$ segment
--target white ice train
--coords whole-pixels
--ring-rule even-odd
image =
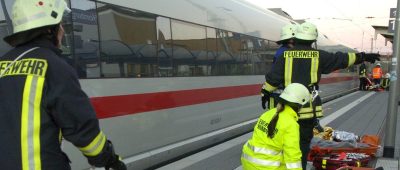
[[[80,0],[69,0],[73,12],[70,21],[65,21],[67,30],[63,56],[77,71],[81,79],[81,85],[90,97],[100,119],[102,128],[115,145],[117,151],[133,169],[140,169],[156,167],[165,162],[244,133],[250,131],[254,121],[262,112],[259,93],[261,85],[264,81],[264,75],[271,65],[281,27],[293,21],[271,11],[254,6],[243,0],[100,0],[96,1]],[[321,82],[322,97],[327,98],[355,88],[358,83],[354,67],[324,75]],[[90,167],[79,151],[67,143],[63,148],[71,159],[73,169],[84,169]],[[318,40],[318,48],[329,51],[352,50],[330,40],[321,33]],[[4,18],[0,18],[0,36],[8,35],[10,29]],[[9,48],[1,41],[0,48],[0,56]],[[8,0],[5,5],[10,9],[12,2]]]

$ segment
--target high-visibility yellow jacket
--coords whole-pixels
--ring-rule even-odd
[[[241,159],[242,165],[244,170],[266,169],[269,170],[282,170],[286,169],[295,170],[302,170],[301,159],[302,154],[299,146],[300,140],[299,126],[297,122],[298,118],[297,114],[290,106],[285,106],[284,110],[279,114],[279,118],[275,129],[276,133],[272,139],[267,136],[267,127],[276,112],[276,108],[269,110],[262,115],[255,126],[252,138],[243,146],[243,153]]]
[[[354,53],[343,53],[339,52],[335,53],[331,53],[321,50],[314,49],[311,47],[298,44],[293,48],[289,49],[284,52],[282,57],[278,57],[273,69],[265,75],[266,80],[265,85],[267,91],[272,92],[282,84],[285,88],[288,84],[295,83],[300,83],[307,87],[311,88],[318,85],[321,79],[321,74],[327,74],[339,69],[343,69],[353,65],[361,63],[362,61],[361,55]],[[306,103],[299,112],[300,116],[299,119],[312,119],[314,116],[312,103]],[[322,103],[321,99],[318,95],[314,102],[316,106],[316,117],[323,117],[322,108]]]

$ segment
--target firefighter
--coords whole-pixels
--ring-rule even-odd
[[[1,96],[0,103],[0,138],[2,142],[0,146],[0,161],[1,169],[35,170],[71,170],[69,159],[60,146],[63,138],[74,144],[83,154],[91,166],[110,168],[117,170],[126,170],[126,166],[115,152],[112,144],[100,129],[96,114],[86,94],[82,91],[75,70],[60,58],[61,51],[60,47],[64,32],[62,21],[63,16],[71,11],[64,0],[15,0],[13,7],[12,18],[14,29],[12,34],[3,39],[14,48],[0,58],[0,92]]]
[[[300,147],[303,154],[302,161],[303,169],[305,169],[307,162],[306,158],[310,149],[309,145],[313,136],[313,128],[319,126],[318,118],[323,116],[322,111],[322,103],[321,99],[318,95],[319,88],[318,84],[321,78],[321,74],[327,74],[335,70],[346,68],[355,64],[359,64],[363,61],[374,62],[379,59],[379,54],[351,53],[345,53],[339,52],[333,53],[329,53],[325,51],[312,48],[312,44],[316,41],[318,34],[316,26],[308,22],[306,22],[296,27],[295,38],[296,47],[286,50],[282,56],[277,58],[274,68],[265,75],[266,81],[263,86],[261,92],[261,102],[264,109],[268,99],[272,91],[273,91],[280,85],[286,86],[292,83],[299,83],[305,85],[314,96],[316,96],[315,100],[311,103],[306,104],[300,111],[299,121],[300,129]]]
[[[296,25],[292,24],[289,24],[282,27],[280,35],[280,40],[276,42],[280,46],[276,52],[273,59],[273,63],[275,63],[277,58],[281,56],[285,50],[290,49],[288,48],[293,48],[294,44],[294,40],[293,40],[295,33],[295,29]]]
[[[374,84],[377,89],[380,87],[380,83],[382,76],[383,73],[382,72],[381,64],[379,63],[378,62],[374,68],[373,68],[372,72],[372,76]]]
[[[365,62],[363,62],[360,64],[359,71],[359,81],[360,79],[359,90],[365,91],[366,89],[367,91],[367,70]]]
[[[276,42],[280,46],[276,52],[273,59],[272,70],[273,68],[277,58],[281,56],[282,56],[283,52],[288,49],[294,47],[294,38],[296,25],[292,24],[289,24],[282,27],[280,35],[280,40]],[[284,88],[283,86],[279,86],[276,90],[272,92],[269,99],[268,100],[269,106],[268,104],[268,109],[271,109],[277,106],[277,102],[275,102]]]
[[[297,170],[302,170],[301,159],[302,155],[299,144],[300,137],[298,119],[298,112],[302,106],[308,102],[311,97],[307,88],[303,85],[299,83],[292,83],[286,87],[279,97],[277,107],[269,110],[260,116],[256,125],[255,124],[253,135],[243,147],[243,151],[241,159],[244,170],[265,169],[273,170],[277,169],[286,170],[284,169]]]
[[[387,91],[389,90],[390,82],[390,73],[386,73],[383,79],[382,78],[382,82],[381,87]]]

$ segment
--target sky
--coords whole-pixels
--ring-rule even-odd
[[[295,19],[304,19],[315,24],[320,31],[325,34],[331,39],[355,49],[359,51],[371,52],[371,40],[372,42],[372,52],[378,52],[382,54],[388,54],[392,53],[392,45],[389,41],[386,47],[385,45],[385,40],[380,34],[375,41],[374,37],[375,33],[371,25],[384,26],[388,26],[389,18],[390,8],[397,8],[397,0],[384,0],[380,1],[376,0],[278,0],[245,0],[264,8],[281,8]]]

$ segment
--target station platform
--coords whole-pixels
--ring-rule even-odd
[[[352,132],[359,135],[372,134],[380,136],[382,146],[384,143],[385,120],[387,112],[389,93],[385,92],[357,91],[323,104],[324,113],[325,117],[320,120],[321,125],[331,127],[337,130]],[[157,170],[176,170],[180,169],[191,170],[241,170],[240,159],[243,144],[251,137],[252,133],[250,132],[221,144],[212,147],[159,168]],[[399,163],[398,159],[381,158],[381,153],[378,153],[375,165],[377,167],[382,167],[386,170],[399,170]],[[395,149],[396,147],[395,157],[399,158],[400,139],[400,135],[396,135],[396,140]],[[400,116],[398,116],[396,131],[400,131]],[[310,163],[307,169],[314,169]],[[256,119],[253,120],[255,123]]]

